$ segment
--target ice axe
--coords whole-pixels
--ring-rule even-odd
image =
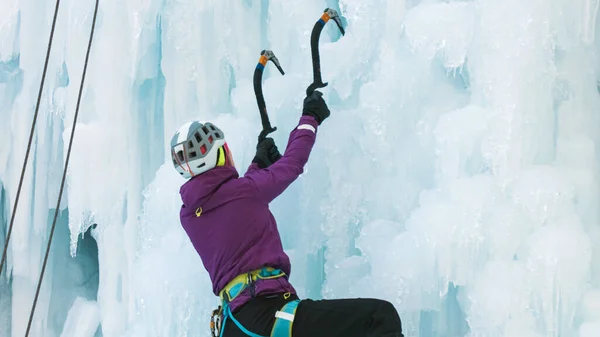
[[[331,19],[333,19],[337,25],[342,35],[345,35],[345,31],[342,25],[340,17],[336,10],[327,7],[318,21],[314,25],[311,35],[311,49],[313,68],[313,83],[309,85],[306,91],[307,96],[311,95],[315,89],[326,87],[328,83],[323,83],[322,81],[320,64],[319,47],[319,41],[321,33],[326,23]]]
[[[271,50],[263,50],[260,57],[254,72],[253,82],[254,90],[260,114],[263,128],[259,136],[259,142],[265,139],[268,134],[277,130],[277,128],[271,126],[268,115],[262,89],[262,75],[264,71],[264,68],[269,60],[273,62],[281,74],[285,74],[279,63],[278,59]]]

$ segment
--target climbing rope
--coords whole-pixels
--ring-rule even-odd
[[[46,267],[50,249],[56,225],[66,178],[67,171],[70,159],[75,130],[78,117],[82,93],[85,80],[91,47],[93,39],[97,15],[99,4],[99,0],[96,0],[91,29],[82,75],[75,112],[65,164],[59,193],[53,221],[45,254],[44,260],[40,274],[35,296],[29,319],[25,337],[29,336],[30,329],[32,323],[37,302]]]
[[[7,252],[11,236],[21,191],[28,161],[38,113],[42,94],[49,61],[49,57],[51,50],[55,28],[57,19],[57,15],[60,3],[60,0],[56,1],[54,16],[52,24],[43,71],[36,104],[35,111],[31,127],[27,148],[19,182],[15,201],[12,213],[8,231],[3,251],[2,257],[0,261],[0,277],[4,268],[4,264],[7,256]]]

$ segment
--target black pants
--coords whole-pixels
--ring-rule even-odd
[[[301,301],[297,309],[293,324],[292,337],[403,337],[400,317],[392,304],[386,301],[375,299],[351,299],[321,300],[315,301],[308,299]],[[297,299],[294,295],[286,300],[282,295],[274,295],[269,297],[258,297],[252,300],[234,313],[233,316],[248,330],[262,336],[269,336],[275,319],[275,312],[281,309],[285,303]],[[248,337],[245,333],[240,330],[231,319],[227,319],[223,337]]]

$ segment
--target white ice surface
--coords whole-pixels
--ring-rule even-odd
[[[600,130],[598,0],[261,0],[100,0],[100,8],[59,222],[63,232],[57,232],[32,327],[32,336],[209,336],[208,319],[217,302],[202,264],[178,222],[180,178],[170,165],[168,142],[178,126],[192,119],[210,120],[224,130],[241,174],[253,159],[260,122],[252,86],[252,74],[261,50],[273,49],[286,73],[283,77],[269,64],[262,85],[272,124],[279,128],[273,135],[281,151],[300,115],[305,88],[311,81],[310,30],[327,5],[342,13],[348,34],[341,37],[332,21],[324,28],[320,44],[323,79],[330,83],[323,91],[332,113],[322,126],[304,175],[271,205],[293,265],[291,279],[303,298],[377,297],[392,301],[400,313],[406,337],[600,337]],[[0,278],[0,336],[24,336],[53,215],[75,109],[94,4],[94,0],[62,0],[33,144],[8,255],[9,280],[4,272]],[[55,2],[32,0],[0,0],[0,239],[3,243],[14,202],[39,86]],[[98,265],[80,259],[98,256]]]

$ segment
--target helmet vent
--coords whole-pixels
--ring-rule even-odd
[[[223,154],[223,150],[227,151],[226,146],[222,144],[225,140],[225,133],[217,126],[210,122],[191,121],[191,123],[187,123],[178,130],[171,139],[171,156],[172,162],[177,171],[186,178],[189,178],[202,173],[218,165],[226,158]]]

